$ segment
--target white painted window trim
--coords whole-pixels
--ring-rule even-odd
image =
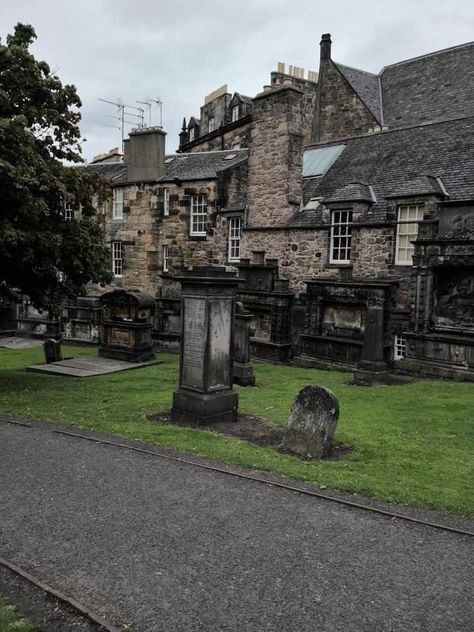
[[[163,245],[162,248],[162,271],[164,272],[168,272],[169,270],[169,263],[170,259],[169,252],[169,245]]]
[[[231,120],[232,122],[236,122],[240,117],[240,109],[239,105],[234,105],[232,108],[231,116]]]
[[[189,130],[189,142],[193,141],[195,138],[195,127],[191,127]]]
[[[208,121],[208,133],[215,131],[215,119],[214,117],[210,117]]]
[[[112,211],[112,219],[117,220],[123,220],[123,188],[113,188]]]
[[[190,236],[206,236],[207,212],[207,195],[193,195],[191,199],[190,228]]]
[[[242,225],[242,219],[239,217],[229,218],[228,227],[228,262],[239,262],[240,260],[241,229]]]
[[[406,338],[399,334],[395,334],[394,339],[394,347],[393,356],[395,361],[398,361],[404,358],[406,354]]]
[[[170,208],[170,197],[169,188],[164,188],[163,191],[163,212],[164,216],[169,216]]]
[[[352,235],[352,210],[349,209],[333,210],[331,216],[330,247],[330,252],[329,263],[334,264],[349,264],[351,261]],[[335,256],[336,252],[340,252],[344,250],[350,255],[343,258],[336,258]],[[342,240],[345,240],[346,246],[341,246]],[[341,240],[338,242],[335,240]]]
[[[74,218],[74,210],[70,200],[65,200],[64,204],[63,213],[64,219],[67,221],[72,221]]]
[[[413,255],[408,259],[404,259],[400,257],[400,252],[401,248],[400,243],[400,237],[412,237],[412,239],[408,239],[408,245],[417,238],[419,227],[419,221],[423,220],[424,208],[424,204],[403,204],[398,207],[395,252],[395,265],[404,266],[413,266]],[[409,213],[411,209],[415,209],[416,219],[404,221],[400,218],[402,213],[407,208]],[[413,225],[413,232],[401,233],[400,229],[402,225],[408,225]],[[408,252],[413,249],[408,246],[404,246],[403,250]]]
[[[114,277],[119,278],[123,276],[123,241],[112,241],[112,270]]]

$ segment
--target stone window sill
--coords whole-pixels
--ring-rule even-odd
[[[207,235],[190,235],[189,238],[189,240],[194,241],[203,241],[207,240]]]

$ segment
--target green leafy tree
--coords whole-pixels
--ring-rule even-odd
[[[37,34],[30,25],[17,24],[13,35],[8,35],[5,43],[0,40],[0,300],[10,299],[19,293],[28,295],[36,307],[51,311],[63,301],[79,295],[88,283],[107,283],[110,279],[110,257],[92,202],[93,194],[105,195],[107,186],[100,176],[87,173],[80,168],[63,163],[81,163],[79,122],[81,102],[73,85],[63,85],[45,62],[36,60],[29,49]],[[83,210],[74,222],[64,219],[64,202],[71,198]]]

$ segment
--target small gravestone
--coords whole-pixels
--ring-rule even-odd
[[[43,343],[43,347],[45,358],[45,363],[49,364],[54,362],[63,361],[61,345],[60,341],[53,339],[48,339]]]
[[[293,403],[290,415],[288,427],[286,431],[281,445],[281,449],[295,453],[303,457],[317,459],[330,455],[333,437],[339,415],[339,405],[336,396],[327,388],[311,385],[302,389],[296,397]]]
[[[235,312],[235,322],[233,352],[233,382],[243,386],[255,386],[255,377],[253,371],[253,366],[250,361],[250,339],[254,332],[251,326],[253,315],[244,308],[243,303],[237,301]]]

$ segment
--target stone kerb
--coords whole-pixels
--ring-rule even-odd
[[[305,458],[319,459],[323,457],[329,456],[339,415],[339,404],[335,395],[327,388],[314,385],[309,385],[302,389],[295,398],[290,414],[289,423],[281,445],[282,450],[289,451]]]

